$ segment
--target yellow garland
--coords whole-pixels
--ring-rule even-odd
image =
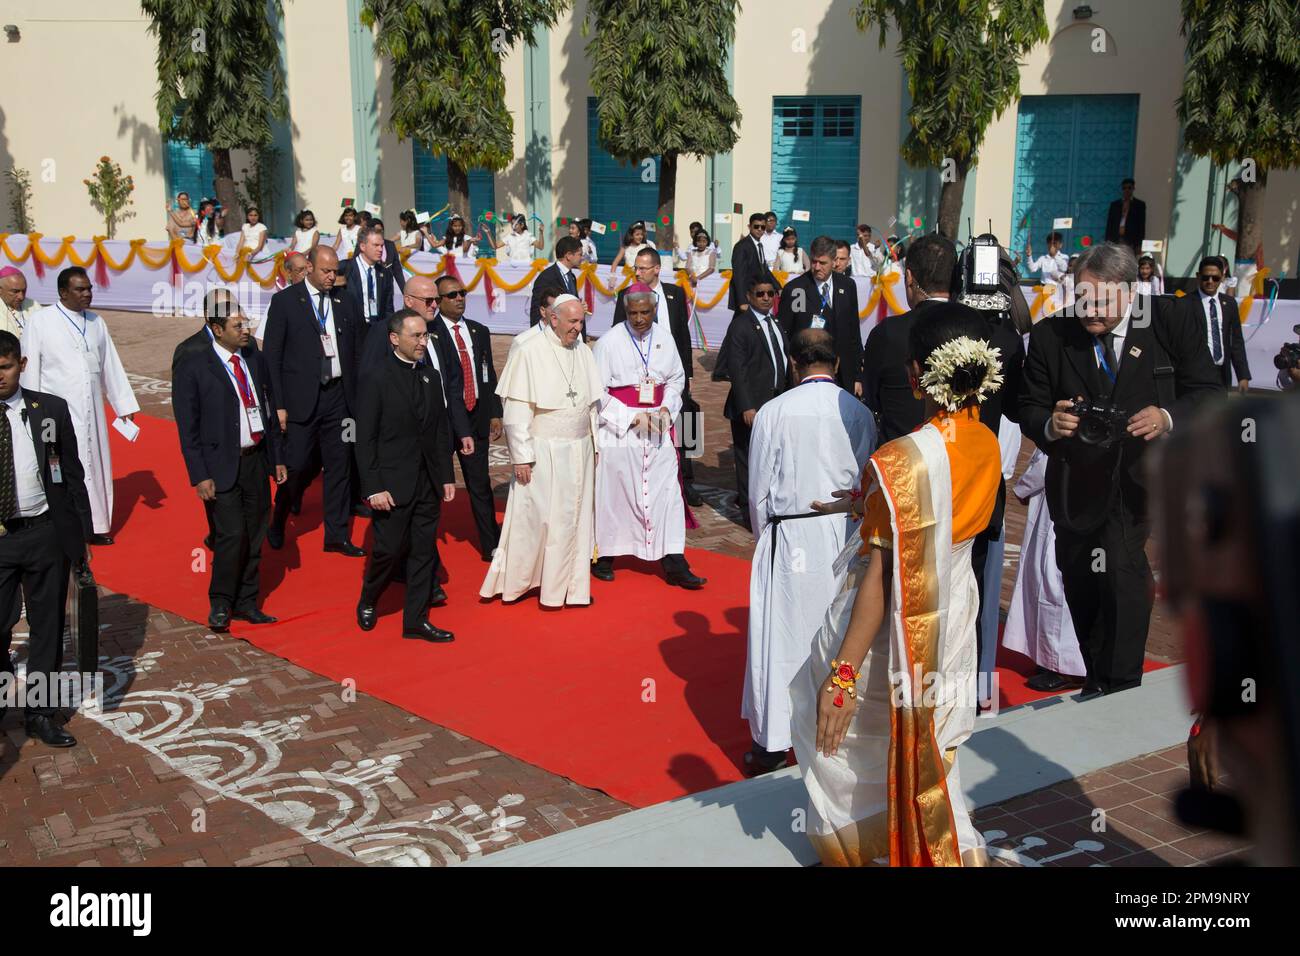
[[[873,284],[873,289],[866,305],[859,313],[859,319],[865,319],[876,309],[883,295],[890,315],[898,315],[908,310],[897,302],[893,286],[903,277],[898,273],[894,272],[883,276],[877,276]]]
[[[1262,267],[1257,270],[1252,280],[1250,294],[1243,299],[1239,311],[1240,322],[1244,325],[1247,321],[1256,297],[1263,295],[1264,283],[1270,272],[1269,267]]]

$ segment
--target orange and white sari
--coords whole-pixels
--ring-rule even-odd
[[[941,414],[915,432],[884,445],[872,457],[862,479],[867,497],[860,542],[852,542],[835,566],[843,582],[816,637],[810,662],[791,682],[795,750],[809,796],[807,831],[825,865],[960,866],[986,862],[982,841],[972,825],[961,790],[956,749],[972,734],[976,712],[976,620],[980,606],[970,556],[973,538],[989,524],[1001,475],[998,440],[970,408],[951,415]],[[858,588],[876,547],[893,551],[892,583],[884,622],[865,657],[857,687],[857,706],[846,736],[833,758],[816,753],[817,699],[847,630]]]

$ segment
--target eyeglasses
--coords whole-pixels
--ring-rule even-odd
[[[413,336],[416,340],[421,341],[427,340],[430,337],[428,331],[423,331],[415,334]],[[405,335],[410,335],[410,333],[405,333],[401,333]]]
[[[775,296],[775,291],[771,290],[751,290],[751,295],[758,298],[771,298]]]
[[[1213,275],[1202,275],[1198,277],[1200,282],[1205,283],[1207,282],[1212,283],[1218,283],[1222,281],[1222,277]]]
[[[447,293],[443,293],[438,297],[451,299],[460,298],[466,298],[468,293],[467,290],[462,289],[460,290],[454,290]]]

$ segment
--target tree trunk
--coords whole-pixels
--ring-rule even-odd
[[[945,178],[941,187],[938,215],[938,232],[951,240],[956,241],[959,234],[961,213],[963,203],[965,183],[969,169],[969,161],[958,161],[955,166],[952,179]]]
[[[658,191],[658,206],[655,239],[656,248],[672,250],[676,225],[674,216],[678,158],[677,151],[663,153],[660,161]],[[664,225],[665,219],[670,225]]]
[[[216,197],[225,214],[225,231],[238,231],[244,222],[244,215],[236,191],[230,152],[229,148],[213,148],[212,151],[216,193]],[[194,206],[197,210],[197,200]]]
[[[1254,260],[1262,244],[1263,232],[1263,212],[1267,174],[1267,170],[1259,170],[1256,181],[1252,182],[1241,182],[1238,193],[1238,209],[1236,257],[1239,260]]]
[[[466,224],[466,229],[470,230],[476,218],[470,207],[470,201],[467,171],[452,159],[447,157],[448,199],[451,207],[450,212],[464,217]]]

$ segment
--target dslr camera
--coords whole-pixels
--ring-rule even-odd
[[[1300,343],[1284,343],[1279,352],[1273,359],[1274,366],[1279,370],[1288,370],[1300,368]],[[1300,324],[1293,326],[1293,333],[1300,335]]]
[[[1102,448],[1108,448],[1116,444],[1127,435],[1128,413],[1113,406],[1098,405],[1076,400],[1068,411],[1080,419],[1076,435],[1082,442]]]

